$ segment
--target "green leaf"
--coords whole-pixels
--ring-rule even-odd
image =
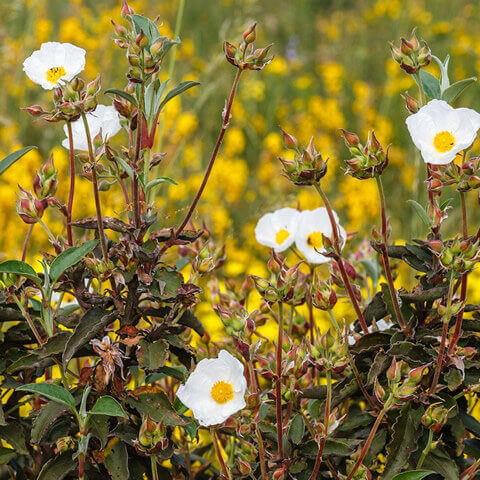
[[[417,202],[414,200],[410,199],[406,201],[412,206],[415,211],[415,212],[426,226],[429,227],[431,226],[431,221],[427,213],[423,207]]]
[[[113,437],[108,443],[104,451],[104,464],[113,480],[129,480],[128,457],[128,453],[125,444],[117,437]]]
[[[16,260],[8,260],[0,263],[0,273],[3,273],[19,275],[30,279],[36,283],[41,285],[41,281],[34,269],[31,266],[24,262]]]
[[[296,414],[293,418],[291,422],[288,434],[288,438],[295,444],[298,445],[302,441],[305,431],[305,423],[303,418],[301,414]]]
[[[61,416],[65,414],[68,410],[64,405],[51,400],[50,402],[42,406],[38,414],[33,421],[30,440],[32,444],[38,444],[42,439],[51,425]]]
[[[121,405],[116,399],[112,397],[107,395],[99,398],[96,402],[93,407],[89,413],[93,415],[99,415],[116,416],[126,418],[128,418],[128,416]]]
[[[145,369],[150,370],[156,370],[164,366],[168,356],[168,344],[164,338],[153,342],[149,342],[145,339],[141,339],[138,344],[137,357],[140,366]]]
[[[159,37],[160,39],[160,34],[156,25],[149,19],[143,16],[135,14],[131,14],[131,18],[134,24],[136,32],[138,35],[142,30],[149,40],[149,46],[151,46]]]
[[[171,90],[170,90],[162,101],[159,106],[159,110],[161,111],[166,104],[167,103],[176,96],[191,88],[200,84],[199,82],[193,81],[186,81],[181,83]]]
[[[75,402],[74,398],[69,391],[62,387],[58,385],[51,383],[33,383],[31,384],[23,385],[15,389],[18,391],[23,391],[27,392],[36,393],[44,397],[70,407],[73,410],[75,410]]]
[[[72,457],[72,452],[67,451],[53,457],[48,461],[44,465],[37,479],[38,480],[60,480],[64,478],[72,471],[77,467],[77,463]]]
[[[449,103],[453,102],[459,95],[463,93],[464,90],[473,84],[476,83],[477,79],[476,77],[469,77],[471,78],[464,79],[453,84],[446,89],[442,94],[442,99]]]
[[[420,70],[419,75],[420,80],[424,90],[428,97],[432,99],[440,99],[441,93],[440,83],[438,79],[429,73],[424,70]]]
[[[25,432],[23,426],[18,422],[9,420],[8,424],[4,426],[0,426],[0,439],[3,439],[15,449],[16,453],[23,455],[28,455],[29,453],[26,444]]]
[[[441,89],[442,93],[450,86],[450,82],[448,74],[448,68],[450,57],[451,56],[447,55],[445,60],[442,64],[442,61],[437,57],[433,55],[432,56],[432,57],[436,62],[440,68],[441,72]]]
[[[78,350],[86,344],[104,329],[109,323],[113,322],[115,318],[115,314],[104,310],[103,308],[97,307],[88,311],[79,321],[75,330],[67,342],[64,349],[62,357],[62,361],[64,368],[65,368]]]
[[[160,177],[150,181],[146,186],[146,190],[148,191],[155,187],[155,186],[159,185],[163,183],[167,183],[175,185],[179,184],[174,180],[168,177]]]
[[[78,247],[71,247],[61,253],[51,264],[49,275],[52,283],[56,283],[58,279],[66,270],[79,262],[94,249],[98,242],[98,240],[90,240]]]
[[[120,157],[116,156],[114,158],[121,166],[130,178],[131,179],[135,178],[134,177],[134,173],[132,169],[124,159]]]
[[[16,451],[13,449],[4,447],[0,447],[0,465],[4,465],[6,464],[12,459],[16,456]]]
[[[6,157],[0,161],[0,175],[1,175],[11,166],[23,156],[31,150],[37,147],[33,146],[29,146],[21,149],[10,154]]]
[[[384,480],[390,480],[408,466],[408,462],[412,454],[418,449],[419,445],[418,440],[422,433],[422,428],[420,428],[421,418],[424,412],[423,408],[413,409],[408,402],[401,409],[393,426],[393,432],[387,447],[387,457],[386,466],[383,475]]]
[[[421,480],[423,479],[427,476],[435,473],[435,472],[427,470],[416,470],[414,471],[404,472],[394,476],[391,480]]]
[[[460,472],[458,466],[454,460],[441,448],[437,448],[429,453],[425,459],[423,465],[426,468],[430,469],[439,474],[443,476],[445,480],[458,480]]]
[[[131,95],[123,90],[114,88],[109,88],[103,93],[108,94],[117,95],[125,99],[131,103],[135,106],[139,105],[138,104],[137,100]]]

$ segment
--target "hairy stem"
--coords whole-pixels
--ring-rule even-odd
[[[157,468],[157,460],[155,455],[151,455],[151,463],[152,479],[155,480],[159,480]]]
[[[417,470],[420,470],[426,457],[430,451],[433,438],[433,431],[429,429],[429,434],[426,446],[423,450],[416,467]]]
[[[389,261],[388,252],[388,233],[386,209],[386,205],[383,184],[379,175],[376,175],[375,178],[379,195],[381,215],[381,233],[383,241],[381,247],[384,267],[391,298],[394,308],[397,321],[402,330],[405,331],[406,327],[400,308],[397,295],[394,284]]]
[[[143,112],[144,84],[144,80],[140,85],[140,92],[138,100],[137,119],[137,131],[135,153],[134,161],[132,167],[134,173],[134,177],[132,183],[132,199],[133,203],[135,227],[139,228],[141,224],[141,210],[140,205],[139,190],[138,165],[140,156],[143,125]]]
[[[106,264],[109,260],[103,225],[103,219],[98,187],[98,180],[96,170],[96,161],[94,155],[90,131],[85,113],[82,113],[82,118],[87,139],[89,158],[92,170],[92,179],[94,198],[96,211],[98,232],[100,240],[103,256]]]
[[[327,210],[328,215],[332,226],[333,240],[337,255],[337,261],[345,287],[355,312],[365,334],[368,334],[368,328],[366,323],[364,317],[354,293],[354,291],[346,272],[341,254],[341,248],[337,224],[334,216],[333,211],[327,196],[321,187],[319,181],[313,184],[321,197]]]
[[[66,123],[68,132],[69,150],[70,172],[70,186],[68,203],[67,208],[67,216],[66,223],[68,243],[71,246],[73,246],[73,237],[71,221],[72,221],[72,211],[74,198],[75,184],[75,164],[74,151],[73,136],[71,122],[67,121]]]
[[[461,333],[462,326],[464,313],[464,306],[462,307],[458,314],[455,325],[455,329],[449,344],[448,354],[452,354],[456,346]],[[461,206],[462,214],[462,223],[463,239],[466,240],[468,239],[468,219],[467,215],[465,193],[460,191]],[[467,281],[468,273],[464,272],[461,277],[461,283],[460,300],[461,304],[464,305],[466,298],[467,294]]]
[[[27,253],[28,246],[31,236],[33,229],[35,224],[31,224],[28,229],[26,234],[22,250],[22,256],[21,260],[24,261],[25,261]]]
[[[276,412],[277,434],[278,452],[279,458],[284,458],[283,443],[283,430],[282,407],[281,381],[282,367],[282,355],[283,333],[283,307],[282,303],[279,303],[278,333],[276,349],[276,377],[275,390]]]

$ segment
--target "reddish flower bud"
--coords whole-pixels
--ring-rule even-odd
[[[342,128],[341,127],[342,134],[348,147],[355,147],[359,145],[360,141],[358,135],[352,132],[350,132]]]
[[[243,36],[245,43],[249,44],[254,42],[256,38],[256,34],[255,30],[256,26],[256,23],[254,23],[254,24],[244,31]]]

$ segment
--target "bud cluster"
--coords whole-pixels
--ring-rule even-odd
[[[454,162],[446,165],[431,165],[430,170],[431,175],[429,179],[428,186],[429,190],[433,192],[440,192],[444,186],[455,185],[456,189],[461,192],[465,192],[474,189],[478,189],[480,186],[480,157],[475,157],[465,161],[462,165],[459,165]]]
[[[480,241],[473,242],[472,239],[464,239],[458,234],[453,240],[445,243],[439,240],[433,240],[427,243],[433,252],[439,259],[444,268],[455,273],[459,274],[471,271],[480,259],[479,251]]]
[[[329,370],[337,374],[342,373],[348,365],[348,347],[347,334],[341,335],[334,337],[329,329],[325,334],[321,336],[317,345],[311,347],[311,362],[318,370]]]
[[[337,302],[337,296],[335,291],[332,285],[332,281],[321,281],[316,274],[312,286],[312,302],[314,307],[324,311],[331,310],[333,309]]]
[[[142,455],[150,455],[158,453],[161,451],[166,449],[168,445],[168,439],[163,425],[154,421],[148,416],[143,418],[137,440],[134,441],[134,445],[137,452]]]
[[[280,302],[286,303],[292,305],[297,305],[302,304],[305,300],[305,280],[299,270],[301,262],[289,268],[286,266],[285,262],[280,259],[274,251],[267,265],[271,274],[271,281],[252,275],[251,277],[257,290],[265,301],[269,304]]]
[[[86,113],[96,109],[98,102],[97,96],[101,88],[100,76],[97,76],[94,80],[86,85],[82,79],[76,77],[69,82],[63,84],[53,90],[53,99],[54,105],[52,111],[46,111],[39,105],[34,105],[23,109],[35,117],[40,117],[49,122],[53,122],[66,121],[71,122],[77,120],[82,113]]]
[[[386,390],[375,378],[374,393],[375,399],[383,406],[388,408],[402,405],[405,402],[412,398],[418,389],[428,365],[425,365],[411,369],[407,363],[402,360],[398,362],[394,356],[391,366],[387,370],[386,375],[388,383],[388,387]]]
[[[238,46],[227,41],[224,42],[224,51],[228,62],[235,66],[241,70],[261,70],[272,61],[273,56],[269,56],[269,51],[272,46],[271,44],[263,48],[255,49],[253,45],[256,39],[256,22],[243,33],[243,41]]]
[[[113,26],[117,37],[114,41],[120,48],[125,49],[128,62],[130,66],[127,77],[132,83],[141,83],[145,81],[145,77],[158,72],[165,57],[173,45],[180,43],[179,40],[172,40],[165,36],[160,36],[156,23],[150,22],[150,30],[155,30],[147,32],[140,28],[133,20],[134,11],[125,1],[122,8],[122,15],[128,22],[128,26],[126,27],[111,20]]]
[[[446,423],[450,412],[454,407],[452,407],[449,409],[445,408],[441,403],[436,403],[428,406],[428,407],[421,419],[422,424],[436,434],[440,432],[442,428]]]
[[[321,154],[317,152],[313,144],[313,136],[306,148],[301,147],[298,143],[295,137],[282,130],[282,132],[285,148],[295,152],[293,161],[278,157],[284,168],[283,174],[296,185],[312,185],[320,181],[321,178],[324,177],[327,171],[327,163],[323,159]]]
[[[393,58],[405,72],[412,75],[417,73],[421,69],[427,66],[431,60],[431,51],[424,39],[421,46],[415,34],[415,28],[411,34],[410,38],[408,40],[402,36],[401,40],[400,47],[396,47],[391,41],[390,45],[391,53]]]
[[[358,136],[354,133],[341,129],[347,146],[353,158],[345,161],[348,166],[346,173],[358,179],[369,179],[381,174],[388,164],[388,148],[386,153],[377,139],[373,130],[369,132],[367,142],[365,146],[361,144]]]

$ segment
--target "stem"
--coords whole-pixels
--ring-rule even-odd
[[[336,259],[339,267],[344,284],[359,321],[365,334],[368,334],[368,328],[361,310],[356,298],[351,284],[345,269],[341,255],[341,251],[338,231],[336,222],[331,205],[325,193],[321,187],[319,181],[313,184],[321,197],[327,210],[328,215],[331,223],[334,243],[337,255]]]
[[[215,429],[212,428],[211,431],[213,441],[215,448],[216,454],[220,464],[222,470],[223,476],[226,480],[230,480],[231,476],[229,471],[226,465],[224,460],[220,449],[218,437]]]
[[[53,234],[48,227],[41,219],[37,219],[37,221],[42,227],[44,229],[53,245],[54,245],[57,243],[56,239]]]
[[[381,410],[363,447],[359,457],[356,462],[354,466],[350,472],[346,480],[351,480],[358,469],[362,463],[369,449],[374,437],[377,430],[380,425],[383,418],[387,410],[388,400],[383,409]]]
[[[316,480],[322,461],[323,453],[326,442],[326,439],[328,435],[329,422],[331,405],[332,396],[332,392],[331,373],[329,367],[326,372],[326,379],[327,395],[325,404],[324,421],[324,434],[320,441],[319,449],[317,453],[315,464],[311,474],[308,480]]]
[[[277,377],[275,386],[276,394],[275,392],[276,410],[277,433],[278,453],[279,458],[284,458],[283,443],[283,427],[282,410],[281,387],[281,372],[283,335],[283,305],[279,302],[278,338],[276,348],[276,375]]]
[[[463,321],[464,310],[464,306],[462,306],[461,310],[459,311],[455,325],[455,329],[449,344],[448,353],[449,354],[453,353],[461,333],[461,329]],[[464,192],[460,192],[461,205],[462,215],[462,221],[463,239],[466,240],[468,239],[468,220],[466,207],[465,194]],[[467,281],[468,273],[464,272],[461,277],[461,282],[460,301],[462,305],[464,305],[466,299],[467,291]]]
[[[82,118],[84,126],[87,139],[89,158],[92,169],[92,179],[94,196],[97,218],[98,233],[105,262],[106,264],[108,261],[108,252],[105,237],[103,225],[103,220],[99,195],[97,174],[96,173],[96,163],[93,151],[92,143],[91,138],[90,131],[85,113],[82,112]]]
[[[417,464],[416,469],[418,470],[421,468],[426,457],[430,451],[433,438],[433,431],[429,429],[429,434],[426,446],[425,447]]]
[[[67,121],[66,123],[67,127],[69,144],[70,175],[70,185],[69,198],[67,208],[67,216],[66,223],[68,242],[70,246],[73,246],[73,238],[71,222],[72,218],[72,212],[74,196],[75,184],[75,162],[74,153],[73,136],[71,122]]]
[[[450,312],[453,296],[454,285],[453,276],[453,272],[450,277],[449,284],[449,289],[447,299],[447,303],[445,315],[443,319],[443,323],[442,336],[438,356],[437,363],[432,384],[430,391],[433,395],[435,393],[442,367],[446,341],[448,331],[448,327],[450,319]]]
[[[141,213],[139,195],[139,182],[137,169],[140,156],[142,131],[143,129],[143,112],[144,84],[144,79],[140,85],[140,92],[138,100],[137,119],[137,130],[135,154],[133,165],[134,178],[132,184],[132,197],[134,213],[135,227],[139,228],[141,224]]]
[[[151,463],[152,479],[154,480],[158,480],[157,464],[157,460],[155,455],[151,455]]]
[[[397,295],[394,284],[389,261],[388,252],[388,240],[386,206],[383,184],[379,175],[376,175],[375,178],[377,185],[379,195],[381,210],[381,233],[383,240],[381,247],[384,267],[388,285],[398,324],[404,332],[406,327],[400,308]]]
[[[423,88],[422,82],[421,82],[419,74],[413,74],[414,77],[418,86],[420,95],[419,102],[420,100],[420,107],[424,105],[426,100],[426,97],[425,92]]]
[[[13,298],[15,302],[19,308],[22,314],[26,320],[35,337],[37,341],[41,348],[43,346],[43,342],[41,337],[32,320],[28,312],[28,307],[26,308],[23,306],[19,299],[14,295],[13,294]]]
[[[177,12],[174,34],[174,38],[178,37],[180,33],[182,22],[185,3],[185,0],[180,0],[179,6]],[[165,115],[163,115],[160,121],[159,128],[159,136],[158,147],[157,151],[161,152],[163,145],[163,139],[165,131],[166,121]],[[174,44],[170,57],[167,74],[167,79],[172,79],[173,74],[175,65],[176,57],[175,53],[176,49]]]
[[[78,479],[80,480],[84,480],[85,459],[85,455],[83,453],[79,453],[78,456]]]
[[[223,140],[227,128],[228,128],[231,111],[238,85],[242,71],[241,69],[237,69],[237,72],[232,87],[224,113],[222,126],[210,159],[200,187],[183,221],[172,237],[173,239],[181,233],[189,222],[192,215],[198,203],[205,188],[214,165],[214,163]],[[163,254],[170,245],[168,241],[164,245],[160,251],[160,255]]]
[[[35,224],[31,224],[29,227],[26,235],[25,238],[22,251],[22,261],[25,261],[27,252],[28,244],[30,240],[33,229],[33,228]]]

